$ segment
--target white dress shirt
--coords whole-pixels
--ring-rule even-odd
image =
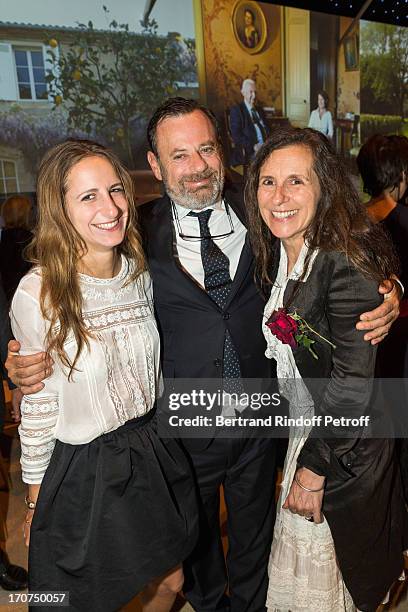
[[[204,272],[201,255],[201,240],[187,240],[180,237],[173,210],[173,222],[176,241],[176,245],[179,261],[182,267],[200,286],[204,288]],[[229,205],[228,209],[231,217],[234,233],[214,241],[230,261],[230,274],[232,281],[235,276],[242,250],[244,246],[247,230]],[[224,199],[214,205],[202,210],[212,209],[213,211],[209,220],[209,229],[212,236],[231,233],[231,227],[227,214]],[[197,217],[188,216],[189,209],[174,203],[176,213],[183,235],[200,237],[199,221]]]
[[[126,285],[132,265],[122,256],[122,266],[118,275],[110,279],[101,279],[79,274],[80,286],[83,298],[83,319],[92,336],[89,340],[89,349],[84,347],[70,382],[66,370],[56,357],[52,375],[44,381],[45,387],[38,393],[24,396],[21,405],[21,421],[20,428],[22,476],[25,483],[40,484],[48,465],[57,439],[70,444],[88,443],[102,434],[115,430],[127,421],[150,411],[160,390],[160,342],[153,311],[151,280],[147,273],[143,273],[133,282]],[[44,342],[49,323],[43,318],[40,307],[41,273],[37,266],[21,280],[12,302],[11,317],[14,336],[21,344],[21,354],[31,354],[45,349]],[[77,346],[72,332],[63,347],[72,360]]]

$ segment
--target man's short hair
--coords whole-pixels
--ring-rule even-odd
[[[241,92],[242,92],[246,89],[247,85],[252,85],[256,86],[255,80],[248,78],[244,80],[243,80],[241,88]]]
[[[157,144],[157,128],[160,123],[166,119],[173,117],[177,117],[190,114],[195,111],[201,111],[209,120],[214,128],[216,136],[217,143],[220,144],[221,140],[219,129],[218,122],[214,114],[207,108],[203,106],[196,100],[179,97],[174,97],[168,99],[157,108],[150,120],[147,129],[147,137],[150,149],[158,157]]]

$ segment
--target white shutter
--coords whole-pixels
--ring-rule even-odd
[[[18,99],[15,67],[12,48],[11,44],[7,43],[0,43],[0,100],[14,100]]]

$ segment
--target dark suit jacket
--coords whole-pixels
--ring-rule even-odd
[[[165,378],[180,378],[219,379],[222,375],[222,365],[225,331],[229,331],[239,356],[242,378],[261,378],[269,380],[273,377],[273,363],[265,357],[265,342],[261,326],[265,302],[254,283],[253,257],[247,235],[226,307],[221,309],[209,296],[180,266],[174,251],[174,237],[170,199],[166,196],[139,208],[149,268],[153,281],[154,300],[157,320],[161,337],[163,374]],[[226,191],[225,198],[242,222],[247,223],[239,192]]]
[[[6,372],[3,366],[7,357],[7,345],[12,336],[9,317],[7,299],[0,283],[0,431],[2,431],[4,420],[5,403],[4,392],[2,382],[2,377],[6,378]]]
[[[232,165],[249,164],[254,154],[254,146],[258,141],[257,134],[250,114],[244,102],[230,108],[230,129],[232,138],[235,146],[232,150],[230,164]],[[265,115],[261,107],[256,106],[255,109],[259,115],[263,124],[266,134],[269,135],[269,128],[268,128]]]
[[[368,612],[375,610],[402,569],[402,552],[407,545],[407,515],[402,499],[398,470],[396,465],[393,440],[375,439],[368,436],[366,429],[354,428],[352,437],[342,438],[342,429],[334,427],[325,431],[325,438],[309,436],[298,458],[298,464],[327,477],[323,506],[323,512],[330,526],[342,575],[357,607]],[[294,282],[290,281],[285,292],[284,303],[290,302],[290,311],[296,309],[312,328],[335,344],[335,348],[311,335],[317,342],[312,346],[318,355],[317,361],[304,346],[293,349],[297,366],[313,397],[317,414],[338,417],[358,417],[367,414],[374,418],[371,395],[375,363],[376,348],[363,340],[364,333],[355,329],[360,313],[374,309],[383,300],[378,293],[378,282],[367,279],[351,265],[342,253],[318,253],[309,277],[293,297]],[[312,379],[327,378],[327,385],[314,385]]]
[[[32,238],[32,233],[24,228],[12,228],[2,230],[0,238],[0,278],[9,304],[12,298],[21,278],[26,274],[32,265],[24,259],[23,254],[24,249],[30,242]]]

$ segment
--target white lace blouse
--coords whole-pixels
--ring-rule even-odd
[[[100,435],[114,430],[130,419],[143,415],[153,407],[160,385],[160,342],[153,311],[151,280],[146,271],[136,281],[125,286],[131,264],[123,257],[119,274],[112,279],[100,279],[80,274],[80,284],[84,301],[83,314],[86,326],[92,334],[88,349],[84,347],[77,364],[72,380],[68,381],[68,372],[56,358],[53,373],[45,382],[42,392],[24,396],[21,406],[22,417],[19,429],[22,453],[21,458],[23,481],[32,484],[39,484],[49,463],[56,439],[69,444],[88,443]],[[22,344],[21,354],[29,354],[44,350],[44,341],[48,324],[41,315],[39,299],[41,286],[41,273],[37,267],[27,274],[20,283],[12,302],[11,317],[14,336]],[[73,359],[76,351],[76,343],[71,333],[65,344],[66,353]]]

